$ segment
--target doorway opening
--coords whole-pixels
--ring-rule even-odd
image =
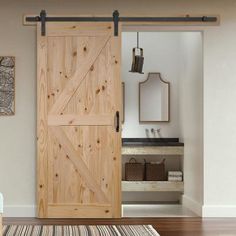
[[[122,151],[122,197],[123,217],[193,217],[201,214],[201,208],[203,200],[203,35],[202,31],[188,32],[180,31],[174,32],[146,31],[143,26],[139,33],[139,46],[143,49],[144,63],[143,68],[144,74],[130,72],[132,60],[132,49],[136,47],[137,35],[137,26],[135,30],[122,32],[122,62],[121,79],[123,83],[123,113],[122,138],[123,142]],[[140,91],[140,84],[147,80],[150,73],[159,74],[163,81],[169,82],[170,88],[168,96],[169,103],[157,101],[166,96],[156,88],[157,92],[153,95],[146,93],[147,99]],[[133,157],[137,163],[142,163],[144,168],[143,177],[138,176],[136,181],[131,181],[126,172],[126,163],[133,162]],[[164,161],[165,173],[161,180],[147,180],[148,171],[147,162],[154,168]],[[169,111],[169,120],[154,120],[152,112],[159,110]],[[142,110],[141,105],[144,99],[144,106],[151,108]],[[147,120],[143,121],[140,112],[143,112]],[[161,144],[149,144],[160,140]],[[158,85],[154,83],[148,87],[151,92],[150,87]],[[168,107],[160,109],[161,104]],[[154,178],[158,173],[153,171]],[[161,93],[159,98],[156,93]]]

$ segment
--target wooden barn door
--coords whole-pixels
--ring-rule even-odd
[[[41,36],[41,24],[37,25],[37,50],[38,54],[37,77],[37,96],[38,100],[37,121],[38,136],[37,171],[37,193],[38,217],[43,218],[66,218],[78,217],[91,218],[95,217],[108,218],[121,216],[121,133],[117,128],[119,122],[118,115],[121,105],[120,56],[120,36],[114,36],[113,23],[90,22],[76,23],[56,23],[48,22],[46,26],[46,36]]]

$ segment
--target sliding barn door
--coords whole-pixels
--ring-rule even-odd
[[[37,191],[38,217],[45,218],[54,217],[62,218],[82,217],[86,218],[99,217],[103,218],[120,217],[121,211],[121,140],[119,115],[121,103],[120,58],[120,36],[114,36],[113,23],[90,22],[76,23],[51,23],[46,23],[46,36],[41,36],[41,25],[37,25],[37,49],[38,53],[37,78],[37,96],[38,100],[37,123],[38,132]]]

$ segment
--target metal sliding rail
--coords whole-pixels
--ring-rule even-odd
[[[69,17],[51,16],[47,16],[46,11],[42,9],[39,16],[33,16],[35,17],[30,16],[25,18],[26,22],[41,22],[41,28],[42,36],[46,35],[46,22],[114,22],[114,35],[117,36],[118,34],[118,23],[121,22],[174,22],[172,23],[181,22],[217,22],[217,17],[208,16],[192,17],[188,15],[184,17],[121,17],[120,18],[118,10],[114,11],[112,17],[72,17],[74,16]]]

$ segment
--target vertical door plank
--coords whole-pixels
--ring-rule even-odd
[[[47,37],[41,37],[41,28],[39,23],[37,26],[37,75],[37,118],[38,116],[37,123],[37,199],[38,213],[39,217],[47,217],[47,174],[47,168],[48,170],[47,163],[47,142],[48,144],[47,135],[47,76]]]
[[[121,104],[122,100],[121,81],[121,30],[120,32],[121,27],[121,23],[119,23],[119,32],[117,37],[113,36],[111,40],[112,44],[111,48],[112,52],[113,59],[112,62],[112,74],[111,76],[115,82],[114,101],[115,106],[116,104],[116,111],[118,111],[120,115],[120,119],[119,124],[120,127],[119,132],[115,132],[115,151],[113,159],[114,163],[112,166],[113,168],[113,181],[114,185],[113,192],[113,200],[112,204],[113,208],[113,217],[118,218],[122,217],[121,216],[121,162]]]

